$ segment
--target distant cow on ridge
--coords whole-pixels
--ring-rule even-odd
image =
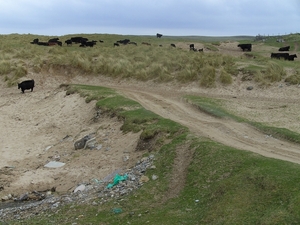
[[[279,59],[283,59],[282,58],[286,60],[288,60],[289,56],[289,53],[271,53],[271,58]]]
[[[156,35],[157,38],[161,38],[163,35],[158,33]]]
[[[238,47],[240,47],[244,52],[246,50],[251,51],[252,49],[252,44],[239,44]]]
[[[287,46],[279,48],[278,52],[279,51],[289,51],[290,50],[290,46]]]
[[[31,93],[32,92],[34,87],[35,87],[35,83],[33,79],[31,80],[26,80],[20,83],[18,83],[18,89],[21,89],[22,91],[23,94],[25,90],[31,89]]]

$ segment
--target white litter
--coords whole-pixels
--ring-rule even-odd
[[[44,167],[51,168],[57,168],[61,167],[65,165],[65,163],[55,161],[51,161],[45,165],[44,166]]]

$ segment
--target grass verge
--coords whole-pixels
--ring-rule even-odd
[[[259,122],[249,120],[235,115],[230,113],[223,108],[222,108],[221,104],[221,100],[214,99],[197,96],[192,96],[188,95],[190,96],[185,96],[185,99],[190,103],[195,106],[200,110],[210,115],[220,118],[229,118],[234,120],[238,122],[242,122],[247,123],[252,126],[264,133],[268,135],[272,135],[274,137],[287,140],[296,143],[300,143],[300,134],[292,131],[285,128],[281,128],[269,126]]]

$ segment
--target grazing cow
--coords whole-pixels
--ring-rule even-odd
[[[105,42],[103,40],[99,40],[100,44],[101,43]]]
[[[53,46],[58,44],[55,42],[48,42],[48,46]]]
[[[282,58],[286,60],[289,58],[289,53],[271,53],[271,58],[280,59]]]
[[[92,47],[97,44],[95,43],[98,41],[82,41],[79,47]]]
[[[297,58],[297,55],[295,54],[291,55],[289,55],[288,58],[289,61],[294,61],[294,58]]]
[[[143,45],[151,45],[151,44],[146,42],[142,42]]]
[[[244,52],[246,50],[251,51],[252,49],[252,44],[239,44],[238,47],[240,47]]]
[[[171,44],[170,43],[171,47],[175,47],[176,49],[176,45],[172,43]]]
[[[68,45],[72,45],[72,41],[73,40],[69,39],[64,42]]]
[[[128,39],[123,39],[125,40],[120,40],[116,42],[119,43],[120,43],[125,45],[129,43],[131,41]]]
[[[156,35],[157,38],[161,38],[163,35],[158,33]]]
[[[89,41],[88,40],[87,38],[79,37],[73,37],[72,36],[71,41],[78,44],[79,43],[81,43],[85,41]]]
[[[26,80],[20,83],[18,83],[18,89],[21,89],[22,91],[23,94],[25,90],[31,89],[31,93],[32,92],[34,87],[35,87],[34,85],[35,83],[33,79],[31,80]]]
[[[202,48],[197,51],[202,52],[203,52],[203,48]]]
[[[119,46],[119,43],[114,43],[114,47],[117,46]]]
[[[39,39],[37,38],[35,39],[31,42],[29,43],[33,44],[37,44],[39,41]]]
[[[290,46],[285,46],[287,47],[283,47],[279,48],[278,52],[279,51],[289,51],[290,50]]]
[[[48,41],[49,42],[56,42],[60,39],[58,38],[53,38]]]

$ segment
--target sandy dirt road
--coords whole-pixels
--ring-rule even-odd
[[[179,93],[175,94],[174,90],[167,92],[165,89],[162,93],[157,90],[151,91],[143,89],[144,90],[137,90],[140,88],[131,88],[119,87],[113,86],[126,96],[138,102],[147,109],[163,117],[177,122],[189,128],[191,132],[197,136],[202,136],[232,147],[243,150],[251,151],[265,156],[284,160],[296,163],[300,163],[300,145],[277,139],[262,133],[247,124],[237,122],[227,119],[219,119],[202,112],[185,101]]]

